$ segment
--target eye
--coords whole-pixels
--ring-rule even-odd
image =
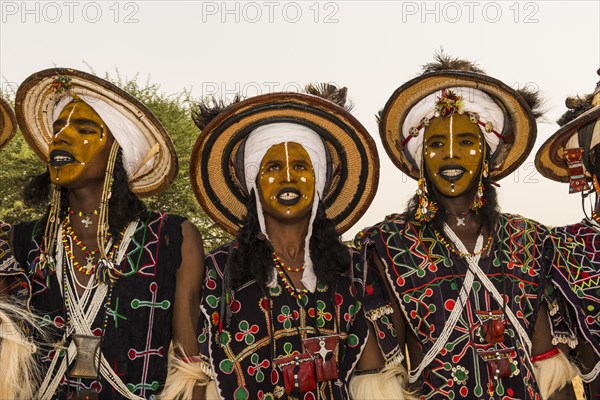
[[[267,168],[267,171],[274,171],[281,170],[281,164],[276,163],[272,163],[274,164],[270,164]]]
[[[445,143],[438,141],[436,141],[429,144],[428,147],[433,148],[439,148],[443,146],[444,144]]]
[[[460,144],[463,145],[469,146],[474,144],[474,142],[472,140],[468,139],[464,139],[460,141]]]
[[[78,129],[78,131],[79,133],[85,135],[91,134],[95,134],[99,133],[98,130],[90,127],[82,127]]]
[[[306,166],[304,164],[300,163],[296,163],[294,166],[294,169],[297,170],[306,170]]]

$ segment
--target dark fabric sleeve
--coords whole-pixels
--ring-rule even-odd
[[[545,243],[545,249],[547,256],[547,270],[545,286],[543,294],[543,299],[548,307],[553,340],[554,345],[564,343],[573,349],[577,344],[577,318],[572,309],[568,306],[568,302],[562,294],[559,285],[561,284],[562,278],[558,268],[559,265],[564,265],[564,258],[569,256],[557,250],[562,247],[565,247],[561,245],[562,240],[559,235],[550,234]]]
[[[393,325],[392,321],[394,310],[391,303],[386,285],[375,263],[374,258],[376,255],[375,245],[372,238],[376,236],[376,232],[372,232],[375,228],[370,229],[359,233],[355,240],[355,245],[358,245],[361,251],[362,269],[365,285],[365,291],[363,307],[365,316],[372,325],[375,331],[379,347],[387,365],[395,365],[401,363],[404,359],[403,349],[399,346],[397,333]]]

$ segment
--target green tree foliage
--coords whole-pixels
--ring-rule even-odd
[[[141,84],[138,75],[131,79],[123,79],[117,71],[114,78],[107,74],[104,78],[128,92],[147,105],[163,124],[172,137],[179,159],[179,173],[173,184],[160,195],[145,199],[146,204],[151,209],[178,214],[187,218],[201,230],[206,251],[232,239],[229,235],[222,230],[206,215],[197,202],[190,184],[189,167],[192,148],[199,133],[191,118],[190,107],[193,103],[188,90],[169,95],[160,92],[160,86],[147,80]],[[32,209],[26,206],[22,199],[22,190],[31,176],[43,173],[46,166],[29,147],[19,131],[12,140],[0,152],[0,182],[2,182],[2,190],[0,200],[0,220],[13,224],[20,221],[32,220],[40,217],[46,210]]]

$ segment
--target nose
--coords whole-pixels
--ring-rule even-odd
[[[53,136],[52,140],[52,144],[56,145],[61,144],[70,144],[72,143],[71,136],[71,130],[72,130],[69,125],[70,124],[68,124],[63,127]]]
[[[450,135],[450,139],[449,143],[444,152],[445,153],[444,158],[447,159],[452,159],[459,158],[459,146],[453,135]]]
[[[295,180],[293,174],[294,176],[293,171],[289,163],[286,163],[284,173],[284,181],[285,183],[289,183]]]

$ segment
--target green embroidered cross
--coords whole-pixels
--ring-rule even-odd
[[[126,319],[128,318],[123,315],[118,313],[119,303],[119,299],[117,296],[115,304],[115,309],[113,310],[109,308],[107,310],[107,314],[113,318],[115,325],[115,327],[117,330],[118,326],[119,319],[128,320]]]

